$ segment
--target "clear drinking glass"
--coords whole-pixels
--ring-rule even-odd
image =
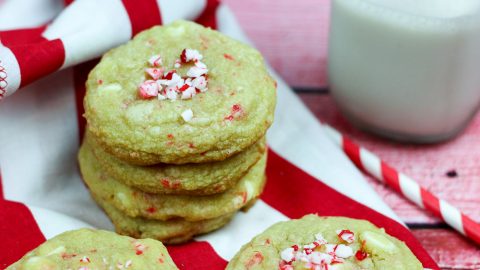
[[[334,98],[345,116],[355,125],[366,130],[395,139],[413,142],[434,142],[447,139],[459,133],[468,123],[478,109],[480,101],[480,0],[333,0],[332,4],[329,49],[329,81]]]

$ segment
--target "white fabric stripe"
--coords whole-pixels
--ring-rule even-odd
[[[364,177],[348,158],[328,137],[317,118],[309,111],[299,98],[273,70],[268,68],[278,85],[277,96],[277,103],[274,122],[267,134],[268,143],[273,150],[293,164],[343,194],[403,224],[396,214],[392,211],[366,181]],[[225,34],[246,43],[251,44],[236,21],[234,15],[225,5],[221,5],[217,12],[217,21],[219,30]]]
[[[63,9],[63,1],[57,0],[0,0],[0,30],[6,30],[26,28],[36,27],[46,23],[52,19],[55,15]]]
[[[0,91],[2,91],[1,89],[5,89],[7,91],[5,93],[1,93],[4,97],[8,96],[12,94],[19,88],[21,80],[20,68],[16,58],[10,49],[4,46],[0,42],[0,64],[4,69],[4,71],[0,71]],[[1,100],[1,94],[0,97]]]
[[[364,168],[371,174],[375,177],[375,179],[381,182],[385,182],[384,181],[381,168],[381,162],[380,158],[375,155],[371,152],[363,148],[360,148],[360,159]]]
[[[174,1],[170,0],[157,0],[158,5],[160,9],[160,12],[163,24],[167,24],[174,21],[179,19],[188,20],[194,20],[202,13],[206,6],[206,0],[178,0]]]
[[[248,242],[254,237],[259,234],[272,225],[278,222],[288,220],[288,218],[261,200],[258,200],[254,206],[246,213],[240,212],[236,214],[231,223],[230,223],[221,229],[212,233],[196,238],[196,240],[203,241],[208,241],[219,255],[226,260],[230,260],[239,251],[242,246]]]
[[[40,229],[44,236],[49,239],[59,234],[59,232],[83,228],[93,228],[92,226],[84,222],[62,214],[49,210],[41,208],[31,206],[27,206],[32,214]]]
[[[399,173],[399,184],[402,192],[409,200],[413,202],[418,206],[425,209],[421,195],[421,189],[419,185],[413,180],[407,176],[403,174]]]
[[[132,32],[130,21],[127,13],[121,1],[115,0],[76,0],[62,12],[46,30],[42,35],[49,40],[61,38],[65,48],[65,60],[62,68],[74,65],[101,56],[104,52],[129,40]]]
[[[3,101],[0,105],[0,160],[5,198],[11,200],[59,212],[72,217],[77,218],[98,228],[112,229],[111,224],[99,208],[94,203],[80,177],[78,170],[76,157],[78,149],[78,129],[72,69],[55,73],[26,87],[21,91]]]
[[[442,217],[447,224],[448,224],[461,233],[465,235],[465,230],[464,232],[463,224],[460,211],[459,210],[448,203],[446,201],[440,200],[440,209]]]
[[[326,134],[332,139],[335,144],[340,147],[343,147],[342,143],[343,141],[342,133],[341,135],[337,130],[333,129],[330,125],[324,124],[323,127],[325,131]]]

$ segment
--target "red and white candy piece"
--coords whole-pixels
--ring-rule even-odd
[[[197,50],[189,49],[184,49],[181,54],[179,59],[175,60],[174,68],[180,68],[182,64],[193,63],[187,72],[187,78],[182,78],[175,69],[166,72],[162,66],[162,59],[159,54],[152,56],[148,61],[151,67],[144,69],[150,78],[150,79],[143,82],[139,87],[139,96],[144,99],[149,99],[156,96],[158,100],[167,100],[188,99],[192,98],[198,93],[204,92],[208,90],[207,86],[208,84],[206,75],[208,71],[207,65],[200,61],[203,57]]]
[[[349,230],[337,230],[336,232],[339,238],[348,243],[353,243],[355,241],[355,237],[353,232]]]
[[[190,49],[184,49],[181,54],[180,57],[181,62],[183,63],[187,63],[193,61],[199,61],[203,59],[203,57],[199,52],[198,50]]]
[[[153,55],[155,56],[151,56],[148,61],[149,64],[154,67],[161,67],[162,65],[162,59],[160,55]]]
[[[157,96],[159,91],[159,87],[155,80],[148,80],[144,82],[139,86],[139,95],[144,99],[148,99]]]
[[[163,76],[164,69],[162,68],[148,68],[144,71],[154,80],[156,80],[161,79],[159,78]]]
[[[279,269],[284,270],[293,270],[292,263],[295,262],[300,262],[305,263],[305,268],[310,269],[315,269],[324,270],[329,269],[331,265],[343,263],[348,258],[354,256],[354,252],[350,246],[343,244],[329,244],[323,236],[323,235],[319,233],[314,236],[316,240],[311,243],[304,245],[300,248],[298,245],[294,245],[281,251],[280,256],[282,260],[279,265]],[[351,243],[355,242],[354,234],[348,230],[338,230],[337,235],[344,241]],[[353,239],[352,242],[348,241]]]

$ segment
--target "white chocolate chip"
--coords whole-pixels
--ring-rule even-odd
[[[190,122],[193,117],[193,111],[190,109],[186,110],[181,113],[181,116],[185,122]]]
[[[379,233],[374,232],[370,231],[366,231],[360,234],[360,239],[361,241],[365,241],[365,250],[370,253],[376,253],[376,251],[384,251],[390,254],[395,254],[398,250],[398,249],[395,244],[391,241],[385,236]]]
[[[98,90],[98,91],[103,92],[117,92],[123,89],[121,85],[116,83],[111,83],[113,84],[107,84],[99,87]]]
[[[54,254],[58,254],[64,252],[65,252],[66,249],[65,246],[60,246],[56,248],[48,253],[46,256],[49,256]]]
[[[352,256],[353,256],[353,251],[351,247],[341,244],[339,244],[336,249],[335,252],[336,256],[340,257],[341,258],[348,258]]]

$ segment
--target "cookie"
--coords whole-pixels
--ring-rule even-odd
[[[112,205],[130,217],[142,217],[151,219],[166,220],[174,218],[182,218],[191,221],[195,221],[214,218],[236,211],[240,209],[259,196],[263,189],[265,181],[266,151],[264,155],[239,182],[236,186],[223,193],[207,196],[173,195],[162,195],[143,192],[125,185],[115,180],[107,174],[103,172],[99,163],[93,155],[89,144],[84,143],[79,152],[79,163],[83,178],[89,188],[91,193]]]
[[[265,139],[261,137],[260,141],[249,147],[244,151],[222,161],[207,163],[176,165],[161,164],[152,166],[135,166],[124,162],[107,153],[89,136],[87,131],[84,141],[90,145],[101,169],[114,179],[127,185],[138,189],[145,192],[163,194],[204,195],[209,195],[223,192],[233,187],[264,154],[266,148]]]
[[[194,236],[204,234],[215,230],[225,225],[230,221],[234,214],[232,213],[211,219],[196,221],[187,221],[181,218],[165,221],[141,218],[133,218],[126,215],[104,200],[92,194],[92,196],[97,203],[103,209],[114,225],[117,233],[130,236],[136,238],[151,238],[159,240],[166,244],[177,244],[186,242],[193,238]]]
[[[423,270],[422,265],[403,242],[391,236],[367,221],[340,217],[321,217],[314,215],[308,215],[300,219],[283,222],[275,224],[243,246],[227,266],[227,270],[252,269],[279,269],[283,270],[306,269],[365,270]]]
[[[86,229],[65,232],[47,241],[28,253],[18,261],[7,268],[9,270],[24,270],[65,269],[135,269],[156,269],[161,270],[178,269],[170,257],[165,247],[161,242],[151,239],[134,239],[130,237],[118,235],[112,232],[100,230]]]
[[[87,92],[84,100],[85,114],[89,130],[106,151],[129,163],[138,165],[201,163],[223,160],[242,151],[261,139],[272,122],[276,98],[276,84],[267,71],[262,57],[258,51],[211,29],[205,28],[192,22],[178,21],[168,25],[154,27],[139,34],[131,41],[106,53],[98,64],[90,73],[86,84]],[[189,91],[186,99],[182,96]]]

